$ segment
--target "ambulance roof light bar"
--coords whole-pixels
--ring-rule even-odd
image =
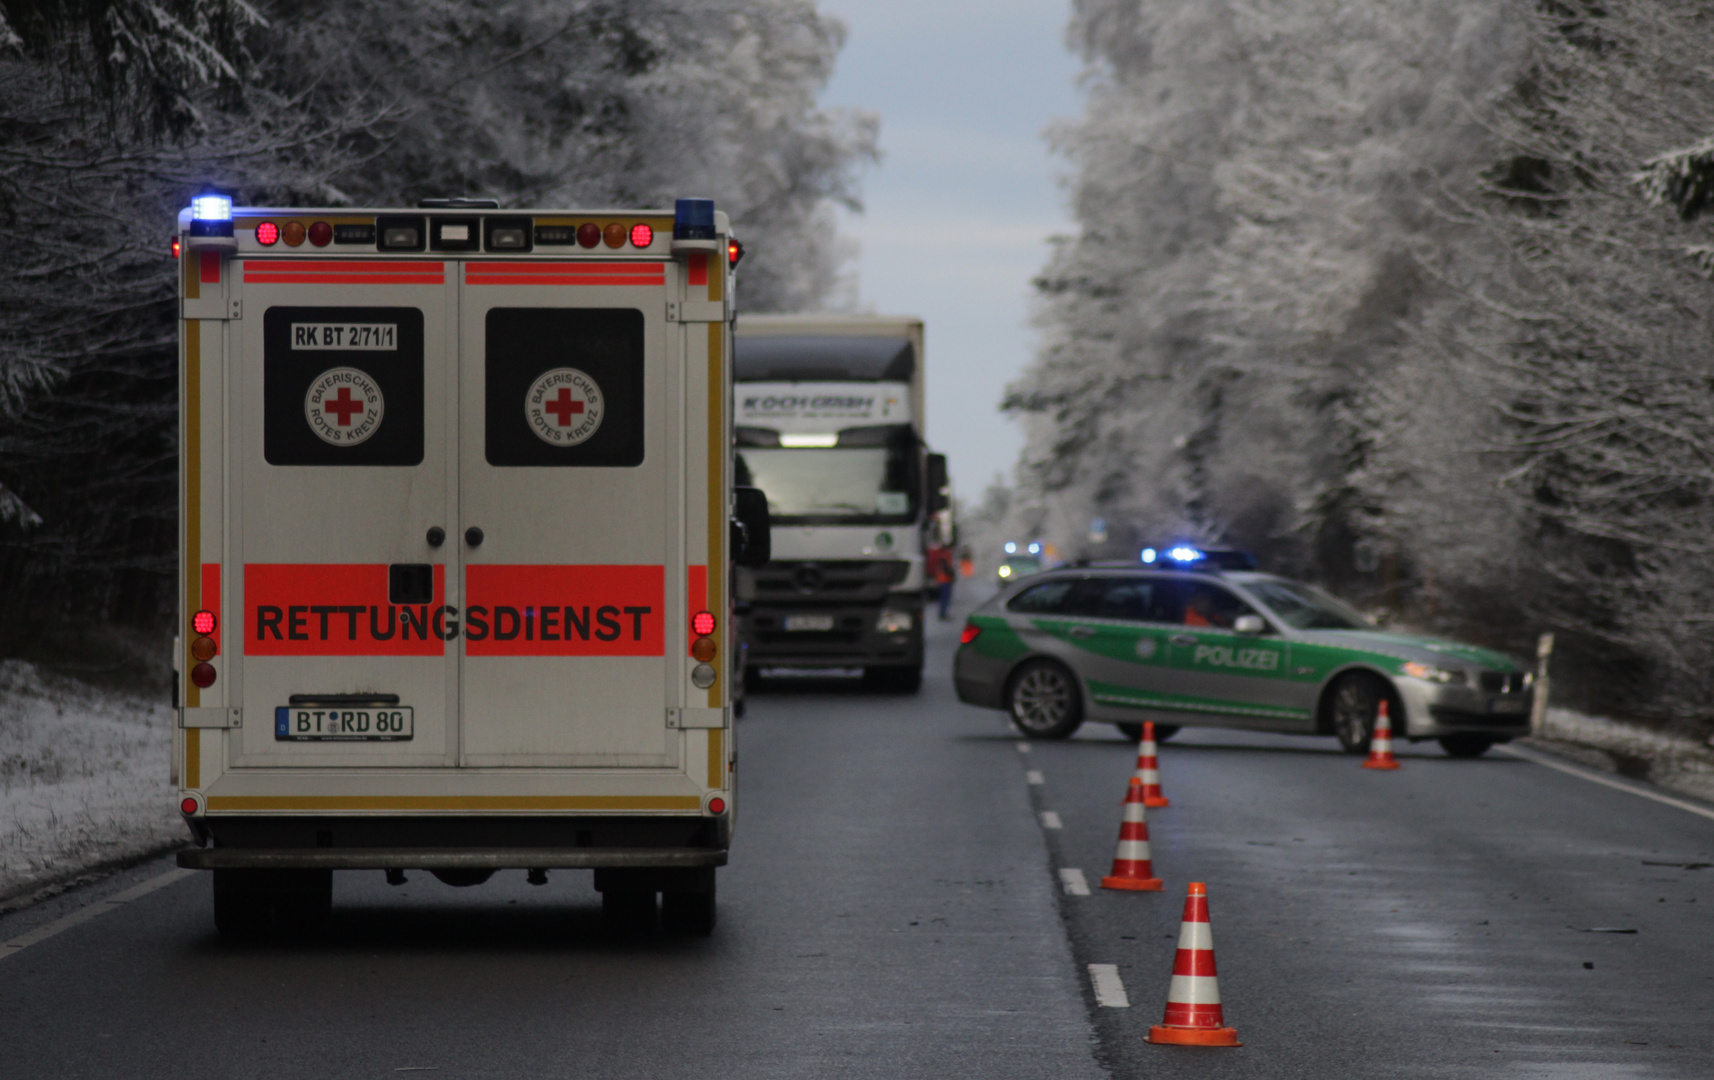
[[[188,235],[191,247],[236,249],[232,211],[233,200],[231,194],[211,187],[206,187],[191,199]]]
[[[672,247],[674,251],[719,251],[721,246],[716,236],[715,200],[704,198],[681,198],[676,200]]]

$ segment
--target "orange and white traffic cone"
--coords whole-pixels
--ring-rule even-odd
[[[1381,700],[1379,707],[1372,736],[1370,753],[1363,766],[1370,769],[1397,769],[1401,766],[1393,755],[1388,702]]]
[[[1241,1046],[1234,1028],[1225,1026],[1218,987],[1205,884],[1192,882],[1188,887],[1173,973],[1162,1023],[1151,1027],[1147,1041],[1160,1044],[1215,1046]]]
[[[1156,808],[1170,806],[1170,800],[1163,794],[1160,782],[1156,743],[1154,735],[1154,725],[1152,721],[1145,721],[1135,775],[1142,785],[1144,802],[1147,807]]]
[[[1163,881],[1153,875],[1142,781],[1134,777],[1129,781],[1128,791],[1123,807],[1119,840],[1110,875],[1103,877],[1101,887],[1108,889],[1139,891],[1162,891]]]

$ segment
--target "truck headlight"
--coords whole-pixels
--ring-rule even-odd
[[[1467,684],[1467,675],[1461,670],[1442,668],[1419,662],[1406,662],[1401,669],[1404,674],[1427,681],[1445,684],[1462,685]]]
[[[898,633],[907,632],[912,628],[913,622],[912,612],[884,610],[880,615],[876,625],[878,631],[886,633]]]

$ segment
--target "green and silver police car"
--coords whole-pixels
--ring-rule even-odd
[[[1004,590],[975,610],[964,627],[953,670],[957,694],[966,703],[1005,710],[1025,736],[1065,739],[1086,720],[1111,723],[1138,739],[1143,721],[1154,721],[1162,739],[1188,724],[1336,737],[1349,753],[1366,752],[1380,702],[1387,701],[1395,739],[1437,739],[1453,757],[1478,757],[1493,745],[1528,733],[1532,699],[1532,674],[1511,658],[1485,648],[1378,628],[1356,611],[1311,585],[1247,569],[1224,569],[1204,552],[1179,546],[1150,567],[1135,564],[1071,566],[1046,571]]]

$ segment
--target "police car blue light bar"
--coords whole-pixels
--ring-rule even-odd
[[[1008,554],[1015,554],[1018,546],[1013,542],[1007,542],[1004,546],[1004,551]]]
[[[1028,548],[1028,552],[1033,555],[1041,553],[1041,545],[1038,543],[1031,543]]]
[[[1142,549],[1140,556],[1141,561],[1146,564],[1153,564],[1157,558],[1157,551],[1151,547]]]
[[[1185,563],[1199,561],[1206,557],[1203,552],[1188,546],[1180,545],[1168,550],[1167,555],[1175,561]]]

